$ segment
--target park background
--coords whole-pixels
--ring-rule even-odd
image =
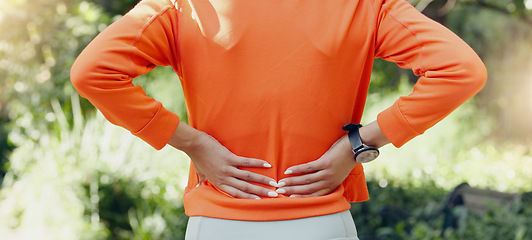
[[[126,131],[107,122],[88,101],[79,97],[69,81],[69,69],[77,55],[97,34],[135,5],[136,0],[54,0],[40,1],[18,0],[0,0],[0,239],[183,239],[187,218],[183,213],[181,200],[189,163],[186,155],[169,147],[156,151]],[[488,84],[479,94],[425,134],[413,140],[400,149],[389,146],[384,147],[380,159],[365,166],[371,198],[368,202],[353,204],[352,212],[362,239],[532,239],[532,205],[527,193],[519,196],[507,206],[486,203],[487,208],[478,215],[464,207],[445,208],[449,195],[458,184],[465,182],[475,188],[518,194],[532,192],[532,0],[409,0],[413,5],[428,16],[451,29],[473,47],[486,64],[489,73]],[[363,124],[373,120],[377,113],[389,106],[398,96],[408,94],[417,79],[411,72],[377,59],[375,65]],[[169,67],[158,67],[154,71],[135,80],[149,94],[186,120],[186,112],[178,78]],[[446,216],[454,220],[450,225]]]

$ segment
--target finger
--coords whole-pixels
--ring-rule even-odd
[[[315,193],[328,192],[332,191],[329,187],[329,186],[325,181],[321,181],[305,185],[293,186],[283,187],[276,190],[277,193],[287,195],[311,195]]]
[[[278,184],[279,187],[287,186],[306,185],[311,184],[316,182],[328,180],[327,177],[326,171],[321,170],[323,171],[318,171],[313,173],[300,175],[298,176],[281,179]]]
[[[259,159],[242,157],[237,157],[239,158],[234,159],[231,164],[234,166],[247,167],[257,167],[268,168],[273,167],[269,163],[263,160]]]
[[[228,185],[222,185],[218,188],[221,190],[235,198],[250,199],[261,199],[259,196],[252,194],[244,192],[238,189]]]
[[[230,186],[243,192],[247,194],[262,196],[267,197],[276,197],[279,195],[275,191],[262,187],[241,180],[236,178],[232,178],[226,185],[230,185]]]
[[[264,185],[277,186],[277,182],[273,179],[260,174],[249,171],[237,169],[238,170],[234,172],[233,176],[239,179],[249,182],[254,182],[264,184]]]
[[[208,179],[203,175],[199,175],[198,180],[198,181],[200,184],[204,181]]]
[[[318,160],[290,167],[283,173],[288,175],[292,174],[299,174],[312,173],[320,170],[323,169],[323,166],[322,161]]]
[[[294,194],[290,195],[290,197],[300,198],[311,197],[322,196],[327,194],[333,191],[330,189],[322,189],[322,190],[315,192],[311,194],[306,195],[302,195]]]

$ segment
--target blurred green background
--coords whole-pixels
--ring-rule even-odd
[[[188,160],[185,154],[169,147],[157,152],[126,131],[110,124],[84,99],[80,99],[69,81],[69,69],[75,58],[95,35],[134,6],[135,0],[50,0],[44,1],[0,0],[0,239],[182,239],[187,220],[180,201],[188,172]],[[488,82],[483,91],[433,128],[400,149],[389,146],[384,147],[379,160],[365,166],[372,200],[353,205],[352,211],[362,239],[532,239],[532,205],[526,197],[520,197],[507,206],[486,203],[486,211],[476,214],[466,208],[443,209],[450,193],[459,183],[466,182],[476,188],[518,194],[532,191],[532,13],[532,0],[410,0],[413,5],[428,16],[447,26],[472,46],[485,62],[489,72]],[[416,79],[411,72],[381,60],[376,60],[364,122],[369,122],[399,96],[409,93]],[[186,112],[178,78],[170,68],[161,67],[135,80],[153,97],[186,120]],[[449,228],[445,216],[454,216],[455,222]]]

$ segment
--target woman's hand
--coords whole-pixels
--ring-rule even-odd
[[[339,139],[317,160],[288,168],[284,174],[297,175],[297,176],[281,179],[278,184],[277,193],[288,195],[292,197],[303,197],[320,196],[328,194],[335,190],[347,177],[351,171],[357,164],[354,158],[351,146],[347,134]],[[359,129],[363,143],[378,148],[390,143],[380,128],[376,120]]]
[[[248,171],[239,169],[239,167],[255,167],[268,168],[272,166],[265,161],[258,159],[242,157],[236,155],[231,152],[214,138],[206,133],[199,131],[189,126],[184,123],[180,123],[169,144],[183,151],[190,157],[199,176],[200,183],[207,179],[215,186],[221,190],[236,198],[258,199],[262,196],[271,197],[277,197],[277,193],[269,189],[252,184],[250,182],[262,183],[262,184],[275,186],[276,183],[274,179],[255,173]]]
[[[292,197],[305,197],[320,196],[328,194],[335,190],[347,177],[351,171],[357,164],[353,157],[350,144],[346,134],[332,145],[328,151],[323,154],[320,158],[314,161],[291,167],[286,170],[285,174],[298,175],[293,177],[285,178],[279,181],[278,186],[277,193],[288,195]]]

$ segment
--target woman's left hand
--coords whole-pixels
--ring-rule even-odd
[[[328,194],[335,190],[347,177],[351,171],[357,164],[353,157],[350,143],[346,134],[332,145],[328,151],[323,154],[320,158],[314,161],[299,165],[293,166],[287,169],[285,174],[297,176],[281,179],[278,184],[277,193],[291,196],[292,197],[305,197],[320,196]]]

